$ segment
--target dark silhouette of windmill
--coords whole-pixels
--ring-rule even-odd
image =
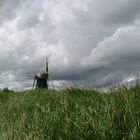
[[[48,80],[49,76],[48,69],[48,60],[46,57],[46,63],[45,68],[46,66],[46,72],[41,73],[37,73],[34,78],[33,87],[34,89],[34,87],[37,88],[44,88],[48,89]]]

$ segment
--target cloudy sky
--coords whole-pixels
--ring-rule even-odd
[[[115,1],[111,0],[0,0],[0,80],[0,88],[7,87],[14,89],[22,89],[31,87],[35,72],[36,73],[44,70],[44,62],[47,55],[49,59],[49,69],[52,79],[57,81],[70,80],[87,80],[92,81],[98,84],[104,84],[109,81],[115,81],[127,78],[128,77],[139,72],[140,68],[140,0],[119,0]]]

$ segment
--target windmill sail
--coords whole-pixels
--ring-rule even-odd
[[[46,58],[46,73],[48,73],[48,58]]]

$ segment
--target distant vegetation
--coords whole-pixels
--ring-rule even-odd
[[[6,89],[0,92],[0,140],[65,140],[128,140],[140,140],[140,85],[136,84],[135,86],[129,89],[123,87],[117,90],[113,90],[107,93],[103,93],[98,91],[84,89],[80,89],[74,88],[61,91],[42,90],[40,89],[17,93],[16,94],[12,91],[6,90]]]

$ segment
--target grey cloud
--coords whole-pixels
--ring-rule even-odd
[[[13,1],[9,0],[1,0],[0,3],[0,23],[3,24],[5,23],[3,22],[9,20],[13,18],[17,15],[19,14],[17,14],[18,8],[19,6],[20,8],[22,1],[20,0],[11,0]]]
[[[111,0],[104,1],[102,0],[95,1],[89,0],[51,0],[53,1],[45,0],[34,0],[26,1],[28,0],[12,1],[7,0],[5,1],[1,1],[0,12],[0,17],[2,24],[0,26],[0,78],[5,78],[5,82],[1,82],[2,87],[7,86],[15,88],[16,86],[20,88],[30,87],[35,73],[39,71],[43,71],[44,62],[46,55],[49,57],[49,69],[53,80],[91,80],[99,84],[103,84],[109,80],[119,80],[125,75],[129,75],[139,71],[139,44],[139,16],[140,12],[139,8],[140,2],[137,0],[132,1],[128,0],[123,1],[119,0],[115,2]]]
[[[89,8],[90,6],[88,14],[89,13],[94,13],[96,14],[92,14],[92,19],[99,22],[99,24],[101,23],[105,24],[110,24],[110,23],[115,25],[116,24],[124,24],[132,23],[137,17],[140,13],[140,8],[139,10],[140,2],[139,0],[130,1],[132,0],[126,0],[122,1],[120,0],[113,2],[115,1],[109,0],[106,1],[100,0],[97,2],[95,1],[90,3]]]

